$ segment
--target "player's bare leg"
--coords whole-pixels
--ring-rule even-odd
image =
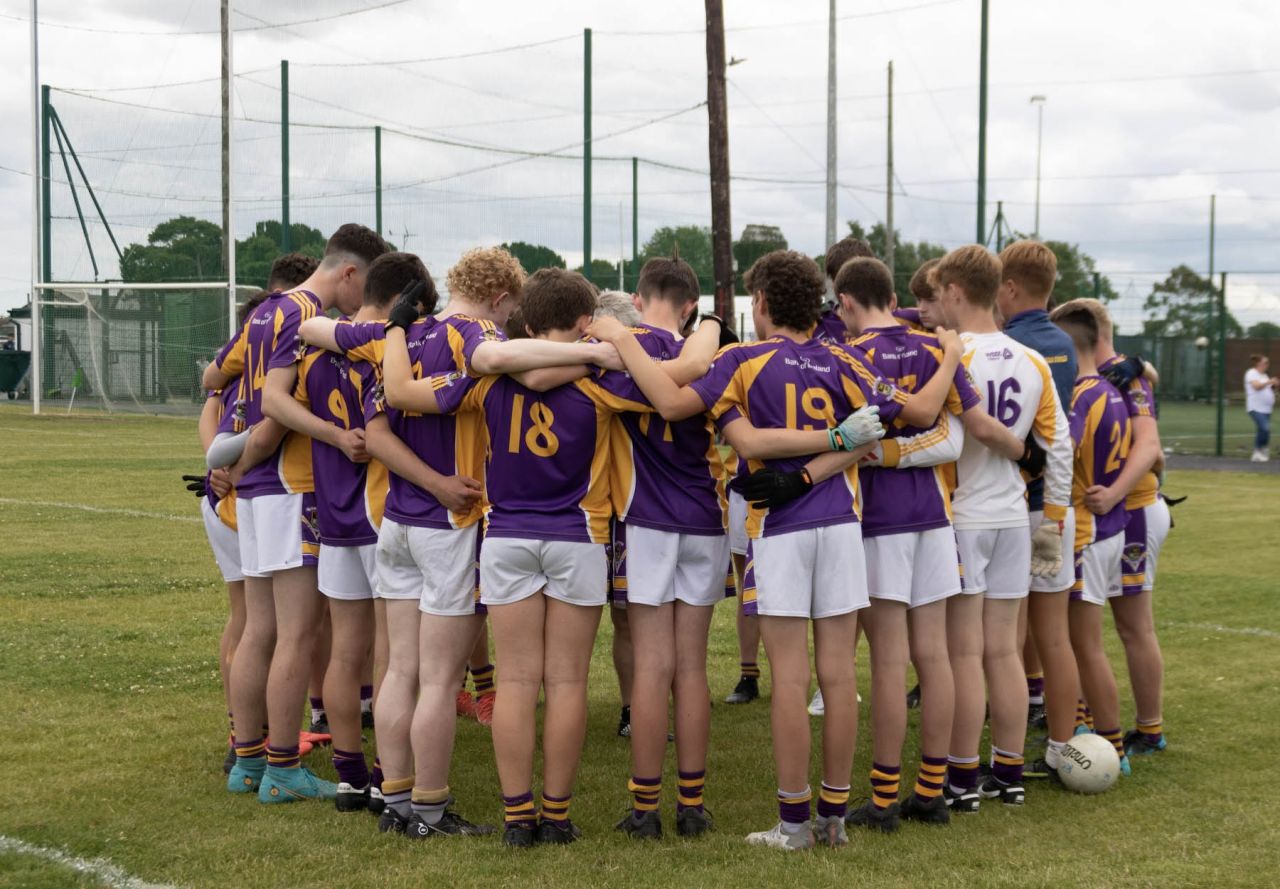
[[[1078,666],[1081,686],[1099,733],[1113,742],[1119,755],[1124,755],[1119,730],[1120,723],[1117,685],[1111,665],[1103,646],[1102,626],[1103,622],[1102,606],[1082,601],[1072,601],[1069,605],[1069,621],[1071,642]]]
[[[772,745],[779,790],[797,793],[808,786],[809,760],[811,743],[809,722],[804,712],[811,678],[808,651],[808,620],[803,618],[768,616],[763,615],[758,618],[762,639],[771,667],[772,690],[770,714]],[[851,761],[844,780],[851,770]]]
[[[488,606],[496,657],[501,663],[492,729],[494,750],[499,780],[504,797],[512,798],[531,792],[537,728],[536,715],[539,694],[542,687],[544,662],[544,631],[547,599],[540,592],[515,603]]]
[[[630,731],[630,715],[636,667],[635,662],[634,644],[632,639],[629,614],[627,607],[615,607],[610,605],[609,611],[613,632],[611,647],[612,660],[619,687],[620,704],[622,715],[619,726],[619,734]]]
[[[317,702],[322,702],[325,676],[331,654],[332,638],[332,627],[325,598],[322,597],[312,650],[308,691],[312,709],[310,730],[319,733],[329,734],[327,708],[321,703],[317,708]]]
[[[675,677],[674,681],[676,744],[678,769],[683,772],[701,771],[705,769],[710,729],[710,697],[707,673],[707,654],[709,631],[714,612],[714,606],[697,606],[678,601],[675,604]]]
[[[1049,742],[1053,744],[1064,743],[1071,737],[1080,685],[1080,679],[1068,625],[1068,590],[1050,593],[1032,591],[1028,598],[1029,627],[1028,642],[1034,646],[1039,655],[1044,675],[1044,693]],[[1056,756],[1045,757],[1051,767],[1057,768]]]
[[[389,659],[389,651],[387,617],[387,600],[379,597],[374,599],[374,636],[372,652],[373,681],[374,689],[374,705],[376,710],[378,696],[387,671]]]
[[[654,606],[629,603],[627,609],[634,651],[634,677],[631,694],[631,749],[632,775],[637,781],[649,777],[661,779],[667,743],[668,719],[668,704],[676,672],[677,653],[676,648],[675,603]]]
[[[819,839],[831,846],[847,843],[841,823],[847,815],[847,802],[855,750],[858,724],[856,663],[848,654],[856,642],[859,611],[813,621],[815,672],[826,703],[822,731],[822,779],[817,810]],[[803,703],[807,682],[799,696]],[[896,696],[902,701],[901,685]],[[807,733],[808,727],[802,722],[800,727]],[[834,802],[834,808],[826,808]]]
[[[955,706],[955,689],[947,643],[947,599],[908,609],[907,616],[909,645],[920,688],[920,737],[921,763],[912,792],[903,805],[903,817],[931,824],[945,823],[950,819],[942,795]]]
[[[869,607],[857,613],[857,623],[866,633],[870,647],[872,687],[871,696],[873,745],[871,780],[873,797],[862,807],[849,814],[847,823],[876,828],[888,832],[896,829],[898,825],[901,755],[907,729],[907,709],[904,693],[909,649],[906,604],[872,597]]]
[[[379,830],[403,832],[411,814],[410,801],[414,778],[414,766],[411,742],[411,725],[418,691],[419,635],[419,601],[415,599],[382,599],[387,641],[387,666],[376,696],[375,727],[379,763],[382,773],[382,793],[387,807],[379,824]]]
[[[245,582],[241,580],[226,583],[230,611],[219,642],[219,668],[228,715],[234,711],[231,692],[231,674],[234,655],[245,625]]]
[[[983,661],[988,691],[992,742],[994,746],[1021,755],[1025,742],[1028,699],[1017,630],[1020,600],[988,599],[983,602]]]
[[[587,682],[591,653],[601,614],[601,607],[573,605],[548,597],[546,603],[543,681],[546,701],[544,717],[543,742],[544,773],[543,796],[566,800],[572,792],[586,732]]]
[[[983,669],[983,595],[961,593],[947,599],[947,643],[954,685],[954,712],[948,756],[947,795],[954,811],[976,812],[979,799],[976,792],[979,744],[985,717],[986,702]]]
[[[237,792],[252,792],[257,790],[265,765],[265,739],[263,730],[267,720],[266,695],[267,682],[276,641],[276,619],[271,577],[246,577],[244,584],[245,622],[230,670],[231,709],[236,730],[237,764],[228,777],[228,789]]]
[[[1117,631],[1124,646],[1136,712],[1136,721],[1140,731],[1145,728],[1148,734],[1162,734],[1163,657],[1154,626],[1152,591],[1144,591],[1136,595],[1111,598],[1110,602]]]
[[[341,781],[347,788],[339,787],[339,808],[344,811],[367,806],[367,794],[361,792],[368,787],[369,775],[363,752],[360,694],[373,637],[374,617],[372,599],[350,600],[330,599],[328,603],[332,633],[329,663],[325,673],[323,692],[332,741],[334,760]]]

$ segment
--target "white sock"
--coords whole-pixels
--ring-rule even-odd
[[[1065,742],[1049,740],[1047,746],[1045,757],[1046,764],[1051,768],[1056,769],[1060,767],[1062,760],[1062,749]]]

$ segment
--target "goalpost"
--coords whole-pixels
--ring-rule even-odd
[[[53,408],[156,413],[190,414],[199,410],[204,394],[199,384],[203,368],[234,332],[237,309],[259,289],[220,282],[135,284],[78,282],[74,283],[39,283],[34,286],[31,387],[34,413]]]

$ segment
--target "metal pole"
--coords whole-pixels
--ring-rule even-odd
[[[382,129],[380,125],[374,127],[375,133],[375,198],[376,230],[381,236],[383,223],[382,167]]]
[[[638,282],[638,261],[639,257],[638,236],[638,158],[633,155],[632,161],[632,261],[637,266],[636,271]]]
[[[592,277],[592,179],[591,175],[592,153],[592,34],[591,28],[584,28],[584,119],[583,200],[583,261],[584,275],[589,281]]]
[[[61,146],[65,146],[65,153],[69,155],[79,174],[85,189],[91,201],[117,255],[117,260],[123,257],[114,233],[73,146],[70,141],[69,135],[55,108],[50,107],[50,115],[56,141]]]
[[[887,95],[888,99],[887,118],[886,210],[885,236],[885,259],[896,294],[895,265],[895,240],[893,206],[894,202],[893,104],[893,63],[890,59],[887,70]]]
[[[1037,106],[1038,118],[1038,127],[1036,165],[1035,209],[1033,238],[1039,241],[1040,233],[1041,170],[1043,119],[1043,109],[1046,97],[1042,95],[1033,95],[1029,101]]]
[[[41,134],[39,140],[41,147],[40,185],[42,198],[41,205],[41,217],[42,235],[41,239],[42,259],[42,281],[49,282],[53,277],[51,267],[51,118],[50,86],[44,84],[41,88]]]
[[[280,248],[282,253],[288,253],[291,249],[290,224],[290,175],[289,152],[289,111],[288,60],[281,60],[281,139],[282,189],[281,234]]]
[[[721,317],[730,317],[733,311],[734,276],[732,256],[726,87],[723,0],[705,0],[710,177],[714,290],[714,311]]]
[[[235,336],[237,325],[235,240],[232,197],[233,193],[232,136],[233,116],[232,112],[233,38],[231,27],[231,0],[221,0],[221,31],[222,69],[221,73],[222,101],[222,198],[224,253],[228,286],[227,295],[228,325],[229,336]]]
[[[38,1],[30,0],[31,93],[32,103],[32,209],[31,304],[32,335],[31,339],[30,382],[34,415],[40,413],[42,380],[42,347],[40,301],[42,293],[33,286],[41,280],[48,281],[47,277],[41,276],[45,233],[43,221],[47,212],[43,198],[43,184],[47,179],[47,165],[42,162],[41,123],[44,105],[39,79],[38,32]]]
[[[1218,352],[1217,396],[1216,415],[1216,455],[1220,457],[1224,455],[1224,423],[1226,356],[1226,321],[1227,313],[1226,300],[1227,272],[1222,272],[1218,298],[1218,326],[1217,330]]]
[[[976,239],[977,243],[983,243],[985,232],[986,168],[987,95],[988,89],[987,73],[988,65],[988,24],[989,0],[982,0],[981,7],[980,76],[978,154],[977,189],[977,212]]]
[[[1212,324],[1216,301],[1212,292],[1212,286],[1214,274],[1215,253],[1216,215],[1216,194],[1210,197],[1209,251],[1208,266],[1208,279],[1210,287],[1209,316],[1209,329],[1205,331],[1206,336],[1212,329]],[[1205,369],[1205,388],[1207,397],[1211,389],[1212,372],[1211,365],[1206,354]]]
[[[837,203],[836,195],[837,167],[837,138],[836,105],[837,87],[836,70],[836,0],[829,0],[827,96],[826,196],[825,245],[834,245],[836,238],[836,225]]]

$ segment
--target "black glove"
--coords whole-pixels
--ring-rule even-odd
[[[1033,479],[1038,478],[1043,475],[1046,461],[1046,453],[1035,440],[1033,435],[1029,434],[1026,439],[1024,453],[1017,463],[1020,469]]]
[[[719,325],[720,333],[718,347],[723,348],[728,345],[740,342],[740,340],[730,325],[717,315],[709,313],[705,313],[700,316],[700,321],[709,319],[714,321]]]
[[[744,499],[758,508],[776,508],[801,497],[814,486],[807,470],[802,468],[796,471],[786,472],[770,469],[761,469],[749,475],[742,485]]]
[[[1131,356],[1115,364],[1104,371],[1102,375],[1114,386],[1122,391],[1128,388],[1131,383],[1145,372],[1145,362],[1141,356]]]
[[[425,282],[419,279],[412,282],[402,293],[390,313],[386,325],[386,329],[398,327],[404,330],[407,334],[409,327],[419,319],[422,315],[420,299],[426,287]]]
[[[186,489],[200,499],[207,497],[206,476],[202,475],[183,475],[182,480],[187,482]]]

